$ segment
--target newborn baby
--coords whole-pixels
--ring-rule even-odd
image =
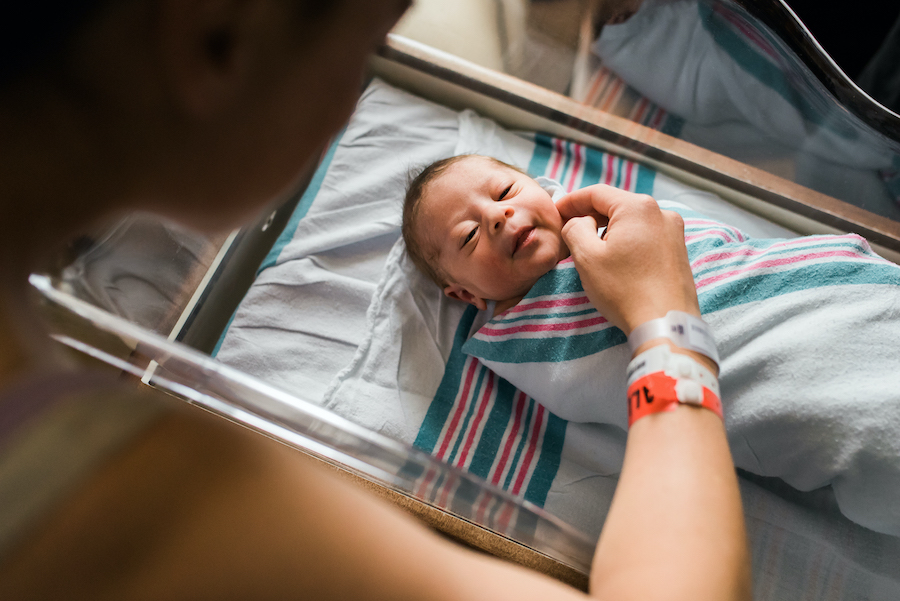
[[[426,168],[414,179],[408,190],[403,215],[403,234],[410,257],[416,266],[442,287],[446,295],[486,310],[488,301],[496,301],[495,315],[517,304],[541,277],[570,254],[561,236],[563,221],[549,193],[527,174],[494,158],[475,155],[461,155],[439,161]]]
[[[811,236],[787,239],[753,239],[737,229],[707,218],[682,205],[660,201],[661,207],[681,214],[685,224],[685,241],[703,315],[715,335],[720,357],[720,385],[729,441],[736,466],[759,475],[779,477],[802,491],[831,485],[842,512],[861,525],[900,536],[900,392],[896,372],[896,342],[900,337],[900,267],[877,256],[860,236]],[[403,234],[411,260],[448,295],[489,313],[461,348],[564,420],[613,424],[627,429],[624,374],[631,355],[624,334],[605,320],[588,301],[561,234],[563,221],[547,188],[517,169],[488,157],[466,155],[442,160],[425,169],[410,185],[403,214]]]

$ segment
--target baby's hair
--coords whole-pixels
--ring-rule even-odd
[[[448,277],[438,268],[437,253],[434,249],[427,250],[426,245],[416,234],[416,230],[422,201],[427,187],[442,175],[453,165],[466,159],[473,158],[483,158],[505,167],[524,173],[521,169],[489,156],[473,154],[461,154],[436,161],[427,166],[417,175],[412,179],[408,185],[403,207],[401,232],[407,247],[407,252],[414,265],[443,289],[448,283]]]
[[[421,205],[425,190],[429,184],[438,178],[452,165],[463,160],[478,155],[464,154],[442,159],[434,162],[422,169],[408,184],[403,207],[401,233],[406,244],[408,254],[414,265],[443,289],[447,284],[447,278],[437,267],[437,257],[434,251],[426,252],[425,247],[416,235],[416,231]]]

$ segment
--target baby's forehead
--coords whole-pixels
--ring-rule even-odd
[[[495,177],[520,172],[491,157],[479,155],[469,155],[461,158],[450,165],[432,180],[431,185],[442,182],[452,182],[453,186],[466,185],[477,186],[482,185]]]

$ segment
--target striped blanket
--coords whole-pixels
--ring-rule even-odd
[[[661,202],[662,207],[679,212],[685,220],[685,238],[703,315],[715,333],[722,358],[721,384],[731,446],[737,466],[762,476],[777,476],[803,491],[832,484],[843,513],[864,526],[900,536],[900,418],[900,353],[900,267],[875,255],[859,235],[815,236],[791,239],[752,239],[737,229],[706,218],[680,204]],[[472,335],[461,348],[563,419],[626,426],[624,374],[630,355],[623,332],[610,325],[589,303],[570,258],[545,275],[519,304],[489,321]]]

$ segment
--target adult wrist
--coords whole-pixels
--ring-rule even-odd
[[[715,367],[716,374],[718,370],[719,358],[712,332],[708,325],[699,317],[683,311],[671,310],[662,317],[648,320],[634,328],[628,335],[628,342],[634,356],[650,342],[662,339],[667,340],[673,345],[690,352],[702,355],[709,359]]]
[[[717,377],[708,367],[688,354],[677,352],[664,343],[654,346],[638,354],[630,363],[627,371],[629,427],[639,419],[656,413],[674,411],[681,403],[709,409],[724,420]]]

